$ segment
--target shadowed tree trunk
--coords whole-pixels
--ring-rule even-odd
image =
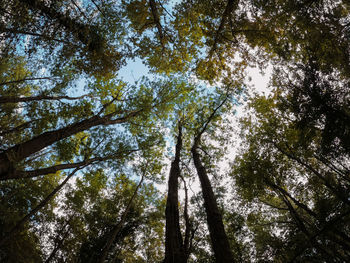
[[[216,263],[233,263],[234,261],[233,255],[231,251],[229,243],[228,238],[225,231],[221,213],[219,210],[213,190],[209,179],[207,173],[206,169],[203,165],[201,161],[200,156],[197,150],[200,144],[201,136],[206,130],[210,121],[213,119],[216,113],[225,102],[226,102],[227,98],[217,107],[214,110],[203,127],[198,133],[195,137],[193,145],[191,149],[195,167],[199,178],[202,190],[204,201],[205,210],[207,215],[207,222],[209,230],[212,246],[216,260]]]
[[[175,158],[171,165],[168,183],[168,194],[166,208],[166,227],[165,252],[165,256],[164,263],[183,263],[187,262],[179,223],[178,193],[178,180],[180,176],[180,156],[182,145],[182,128],[180,123],[179,128],[176,147]]]
[[[211,239],[212,245],[217,263],[230,263],[234,262],[233,256],[231,251],[226,233],[224,227],[221,214],[218,208],[211,184],[209,179],[205,168],[201,162],[199,153],[197,151],[197,144],[194,144],[191,150],[198,176],[200,180],[204,201],[204,204],[207,216],[207,221]]]
[[[194,235],[195,230],[193,227],[193,223],[191,219],[189,218],[188,209],[188,191],[187,187],[186,182],[183,176],[180,175],[181,178],[184,184],[185,198],[184,210],[185,228],[185,233],[183,245],[184,249],[184,252],[186,256],[186,262],[187,262],[191,252],[192,248],[192,242]]]

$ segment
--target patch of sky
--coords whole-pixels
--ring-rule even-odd
[[[118,77],[119,77],[124,81],[131,84],[135,84],[143,77],[151,77],[151,75],[149,71],[149,68],[143,63],[141,59],[137,58],[133,60],[128,60],[125,66],[120,69],[118,73]]]

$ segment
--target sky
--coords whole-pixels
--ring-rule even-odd
[[[144,76],[151,76],[148,72],[148,68],[142,63],[141,59],[137,58],[135,60],[131,60],[127,61],[127,64],[118,71],[118,76],[122,78],[125,82],[132,84],[133,84],[137,81]]]

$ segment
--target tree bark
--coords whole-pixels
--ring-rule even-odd
[[[115,119],[111,118],[117,113],[111,113],[107,115],[103,116],[95,115],[89,118],[84,120],[53,131],[46,132],[35,137],[23,143],[14,146],[5,151],[0,154],[0,178],[6,176],[15,170],[14,164],[24,159],[32,154],[37,152],[52,144],[77,133],[87,130],[90,128],[101,125],[109,125],[127,122],[126,121],[130,118],[134,116],[142,110],[134,111],[122,117]]]
[[[198,132],[194,139],[193,145],[191,149],[195,167],[201,184],[202,192],[204,200],[204,204],[207,216],[207,222],[209,230],[212,246],[216,260],[216,263],[231,263],[235,262],[224,227],[222,216],[218,208],[215,196],[209,179],[206,170],[201,161],[200,156],[197,150],[199,146],[202,134],[205,132],[209,124],[215,116],[220,108],[225,104],[229,97],[228,94],[223,101],[214,109],[203,126]]]
[[[205,167],[201,164],[200,156],[197,150],[198,144],[199,143],[195,143],[191,150],[194,162],[201,185],[204,200],[204,204],[207,216],[207,221],[211,240],[212,246],[216,260],[216,263],[233,263],[234,261],[233,255],[231,251],[229,243],[224,227],[223,223],[222,216],[218,208],[215,196],[209,179]]]
[[[187,262],[191,252],[191,245],[193,233],[194,229],[193,228],[192,222],[189,217],[188,210],[188,191],[185,179],[183,178],[185,177],[180,176],[184,184],[185,198],[184,210],[185,228],[185,233],[183,245],[184,249],[184,252],[186,256],[186,262]]]
[[[183,241],[180,229],[179,218],[178,195],[178,179],[180,175],[180,155],[182,147],[182,128],[180,123],[179,128],[177,139],[176,149],[175,154],[175,158],[171,165],[168,183],[168,194],[165,214],[166,216],[166,221],[165,256],[164,263],[187,263],[186,257],[185,250],[183,246]]]

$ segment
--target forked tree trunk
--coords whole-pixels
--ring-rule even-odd
[[[178,193],[178,180],[180,176],[180,154],[182,146],[182,128],[179,124],[179,132],[177,138],[176,150],[175,154],[175,158],[171,165],[168,184],[168,194],[166,208],[166,223],[165,256],[164,263],[184,263],[187,261],[181,233],[180,229],[179,220]]]

